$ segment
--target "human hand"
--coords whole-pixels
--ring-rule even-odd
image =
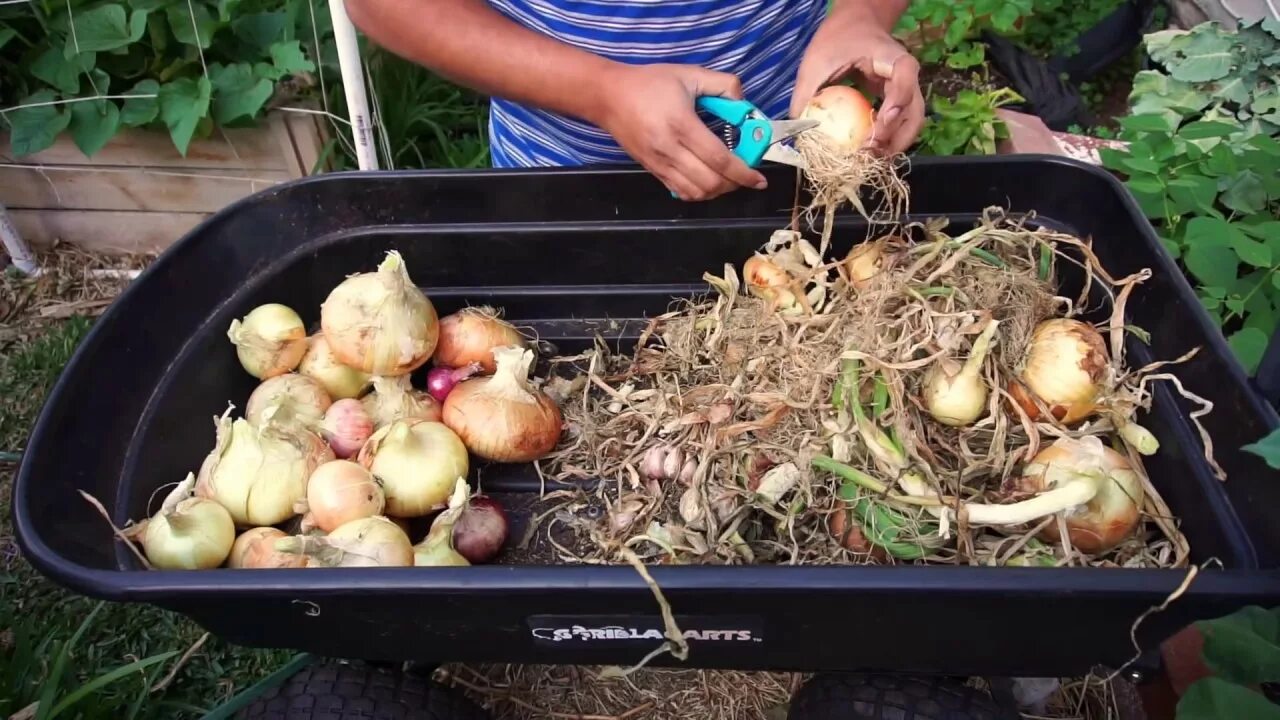
[[[741,84],[735,76],[689,65],[654,64],[650,65],[619,65],[603,83],[602,97],[608,98],[598,124],[612,135],[623,149],[681,199],[694,201],[711,199],[739,187],[766,188],[766,178],[735,155],[697,115],[694,104],[699,96],[708,95],[742,99]]]
[[[820,27],[806,50],[799,68],[791,106],[791,117],[799,117],[808,101],[824,86],[854,74],[867,90],[883,98],[868,144],[874,148],[892,153],[903,152],[915,142],[924,123],[925,105],[919,82],[919,65],[915,58],[872,17],[854,5],[837,5]]]

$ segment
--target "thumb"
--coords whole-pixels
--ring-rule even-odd
[[[695,96],[709,95],[735,99],[743,99],[743,90],[741,82],[737,76],[730,74],[698,67],[692,65],[689,69],[689,78],[692,82]]]

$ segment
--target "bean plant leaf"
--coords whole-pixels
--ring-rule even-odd
[[[1200,90],[1190,83],[1179,81],[1155,70],[1144,70],[1135,74],[1130,95],[1131,110],[1134,115],[1171,111],[1177,116],[1200,111],[1209,105],[1213,99],[1209,94]]]
[[[1203,656],[1207,667],[1226,680],[1247,685],[1280,681],[1280,610],[1269,610],[1256,606],[1248,606],[1226,616],[1207,621],[1195,623],[1204,638]]]
[[[145,31],[148,11],[136,9],[129,15],[121,4],[112,3],[98,6],[83,12],[78,11],[72,16],[71,29],[67,34],[64,54],[68,59],[80,53],[117,50],[138,41]]]
[[[274,66],[280,71],[286,74],[290,74],[315,71],[314,63],[307,59],[298,40],[287,42],[278,42],[271,45],[269,51]]]
[[[159,96],[161,118],[169,129],[176,148],[185,157],[190,142],[200,121],[208,115],[212,90],[210,82],[205,76],[197,79],[187,78],[179,79],[161,86]]]
[[[1230,247],[1238,236],[1243,238],[1243,233],[1228,222],[1220,218],[1202,216],[1193,218],[1187,222],[1185,240],[1189,245],[1203,247],[1211,246],[1222,247]]]
[[[1204,120],[1200,120],[1187,124],[1178,130],[1178,136],[1189,140],[1228,137],[1239,129],[1238,125],[1224,122]]]
[[[205,4],[192,0],[166,7],[166,16],[174,36],[180,43],[199,46],[206,49],[211,46],[213,36],[220,24]]]
[[[80,91],[81,75],[93,69],[96,61],[96,52],[83,52],[68,58],[61,50],[50,46],[32,62],[30,69],[31,74],[58,90],[65,95],[77,95]]]
[[[148,11],[148,12],[163,9],[169,6],[179,4],[185,4],[187,0],[129,0],[129,4],[133,9]]]
[[[247,63],[238,63],[228,66],[216,64],[210,67],[210,75],[214,92],[213,99],[213,117],[216,122],[226,124],[242,118],[253,118],[270,98],[274,89],[273,83],[268,79],[256,77],[252,66]]]
[[[6,113],[10,128],[10,147],[15,156],[22,157],[45,150],[53,144],[58,134],[66,128],[70,121],[70,115],[63,106],[51,104],[57,101],[53,91],[46,88],[22,100],[20,106],[35,105],[35,107],[24,107]]]
[[[73,103],[70,107],[70,131],[74,141],[81,152],[90,157],[100,150],[116,133],[120,126],[120,110],[114,102],[102,100]]]
[[[1280,40],[1280,19],[1270,16],[1269,16],[1264,19],[1260,25],[1261,28],[1279,40]]]
[[[1267,204],[1267,194],[1260,176],[1251,170],[1243,170],[1230,179],[1220,198],[1225,206],[1240,213],[1250,214],[1264,209]]]
[[[287,13],[280,11],[247,14],[237,18],[232,23],[232,30],[239,39],[262,53],[266,54],[273,43],[283,39],[288,20]]]
[[[1212,206],[1218,193],[1217,184],[1213,179],[1197,175],[1193,175],[1185,177],[1178,177],[1168,182],[1167,186],[1169,194],[1174,203],[1175,212],[1181,214],[1195,212]],[[1193,222],[1203,218],[1196,218]]]
[[[1216,677],[1206,677],[1192,684],[1178,701],[1175,713],[1178,720],[1220,720],[1224,718],[1234,718],[1238,720],[1280,720],[1280,706],[1273,704],[1261,693]]]
[[[1280,470],[1280,429],[1276,429],[1263,438],[1254,443],[1243,446],[1243,450],[1262,458],[1271,468]]]
[[[1174,126],[1165,115],[1154,113],[1136,113],[1129,116],[1120,118],[1118,122],[1124,128],[1128,130],[1142,132],[1164,133],[1172,130]]]
[[[1246,327],[1228,337],[1228,343],[1238,360],[1248,373],[1252,374],[1257,368],[1266,349],[1269,338],[1268,334],[1262,330],[1254,327]]]
[[[1242,233],[1238,233],[1232,239],[1232,246],[1236,251],[1242,261],[1255,267],[1266,268],[1272,266],[1272,252],[1270,247],[1265,243],[1249,238]]]
[[[11,40],[17,35],[16,31],[11,28],[5,27],[0,27],[0,50]]]
[[[159,114],[160,106],[158,95],[160,91],[160,84],[156,80],[147,79],[138,83],[124,95],[151,96],[149,97],[131,97],[124,102],[120,117],[122,124],[131,127],[138,127],[146,125],[154,121]]]
[[[1216,245],[1198,245],[1189,242],[1184,261],[1189,271],[1199,280],[1207,286],[1228,286],[1236,280],[1238,273],[1239,259],[1237,253],[1230,246]]]
[[[1211,27],[1202,27],[1190,32],[1174,35],[1163,49],[1152,52],[1152,57],[1167,66],[1170,74],[1174,79],[1190,82],[1202,82],[1215,80],[1225,77],[1234,66],[1233,39],[1219,29]]]

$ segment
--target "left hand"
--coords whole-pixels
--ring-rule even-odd
[[[890,153],[903,152],[915,142],[924,123],[925,105],[919,82],[919,64],[903,46],[868,13],[843,11],[838,4],[823,22],[806,50],[800,65],[791,105],[791,117],[799,117],[808,101],[824,86],[856,73],[866,89],[884,99],[875,116],[874,128],[869,144]]]

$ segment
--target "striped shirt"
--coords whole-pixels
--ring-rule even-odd
[[[496,10],[521,25],[581,49],[617,61],[636,64],[679,63],[735,74],[742,83],[745,96],[771,118],[786,117],[800,59],[825,12],[827,0],[488,0]],[[587,122],[494,97],[490,107],[489,127],[492,161],[495,167],[556,166],[632,162],[609,134]]]

